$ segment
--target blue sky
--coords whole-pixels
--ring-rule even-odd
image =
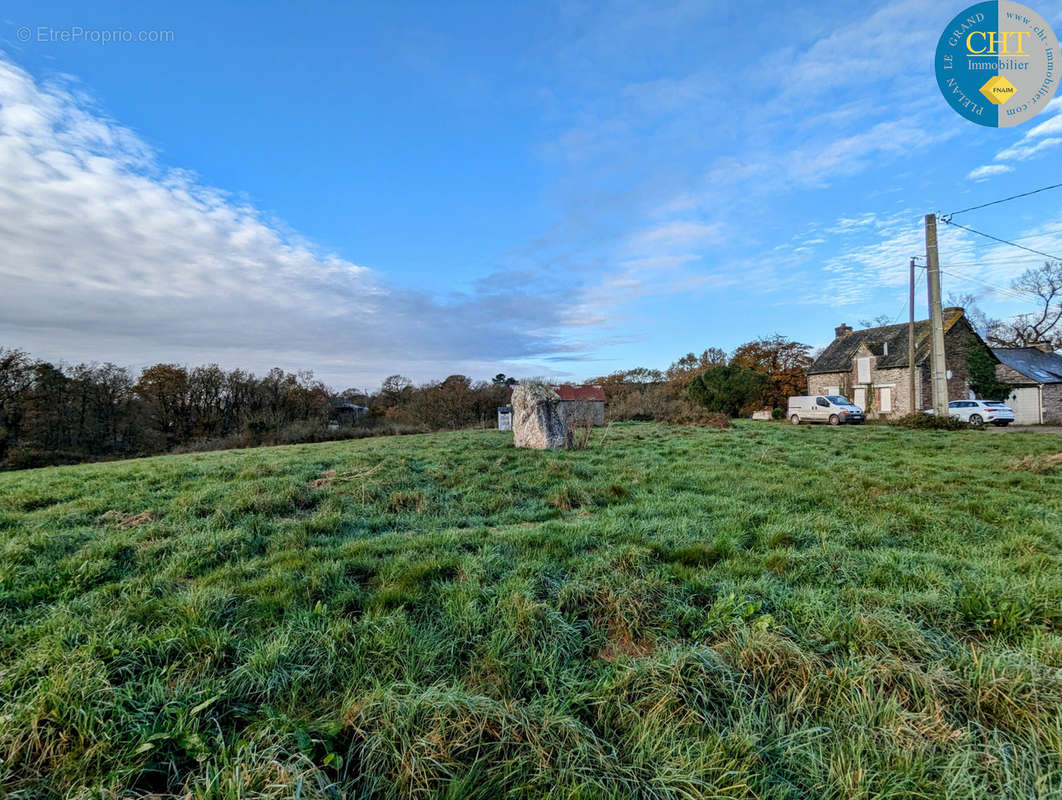
[[[920,219],[1062,180],[1062,97],[1027,125],[1005,130],[978,127],[952,112],[938,92],[931,66],[938,36],[964,2],[901,2],[884,4],[818,3],[802,9],[774,3],[391,3],[121,4],[7,3],[0,18],[0,343],[59,361],[106,360],[136,366],[162,361],[313,370],[333,386],[373,386],[393,371],[424,379],[460,372],[482,379],[500,372],[579,379],[633,366],[663,367],[685,351],[736,345],[775,331],[817,346],[830,341],[834,325],[882,315],[905,319],[907,258],[923,252]],[[975,292],[986,309],[1002,316],[1022,309],[1013,297],[992,290],[1042,259],[946,228],[940,236],[945,295]],[[1053,254],[1062,252],[1062,190],[968,214],[957,221]],[[157,42],[41,41],[76,31],[170,32]],[[1032,4],[1062,32],[1056,4]]]

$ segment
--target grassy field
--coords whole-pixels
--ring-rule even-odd
[[[745,424],[724,431],[630,423],[595,432],[591,450],[566,452],[516,451],[507,433],[469,432],[169,457],[0,474],[0,793],[10,797],[175,795],[200,797],[925,798],[1062,797],[1062,472],[1013,469],[1018,459],[1062,451],[1060,436]]]

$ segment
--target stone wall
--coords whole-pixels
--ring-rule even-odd
[[[1042,391],[1043,415],[1043,420],[1045,424],[1062,424],[1062,384],[1044,384]]]
[[[966,399],[970,397],[968,356],[972,347],[985,347],[985,345],[963,316],[945,333],[945,353],[946,369],[953,374],[948,381],[948,400]]]
[[[864,403],[864,409],[870,419],[899,417],[911,410],[908,381],[908,372],[907,368],[876,369],[877,358],[871,355],[871,384],[857,384],[857,368],[854,363],[851,372],[814,375],[809,376],[809,395],[827,394],[827,388],[838,387],[842,395],[855,402],[855,388],[865,388],[867,399]],[[881,406],[881,390],[884,386],[892,389],[892,412],[883,414],[880,410]]]
[[[1036,385],[1036,383],[1026,376],[1018,372],[1012,368],[1001,363],[996,365],[996,377],[998,381],[1016,386],[1025,386]]]

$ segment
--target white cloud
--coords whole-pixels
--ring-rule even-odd
[[[978,167],[970,171],[966,177],[970,180],[981,181],[985,180],[991,177],[1011,172],[1013,171],[1013,167],[1001,164],[992,164]]]
[[[313,368],[333,383],[368,382],[399,369],[421,379],[459,370],[493,372],[507,363],[575,352],[580,346],[570,336],[567,317],[562,297],[574,288],[533,276],[484,281],[470,293],[439,299],[417,291],[396,291],[380,273],[318,249],[285,234],[253,208],[179,170],[166,169],[137,135],[104,116],[67,88],[35,82],[27,73],[0,57],[0,253],[0,335],[5,345],[25,348],[35,355],[72,360],[112,360],[136,365],[161,360],[199,362],[219,360],[227,366]]]
[[[994,160],[1005,161],[1014,160],[1023,161],[1062,144],[1062,98],[1056,98],[1051,101],[1040,114],[1049,116],[1046,120],[1029,129],[1017,143],[997,153]]]
[[[1004,150],[998,153],[995,158],[998,160],[1026,160],[1036,155],[1045,150],[1053,148],[1062,143],[1062,138],[1054,137],[1042,139],[1034,144],[1024,145],[1020,143]],[[1062,132],[1062,126],[1059,131]]]

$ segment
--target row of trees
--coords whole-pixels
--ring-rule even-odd
[[[699,354],[689,353],[675,361],[664,371],[642,368],[617,372],[593,380],[605,388],[610,418],[619,420],[634,419],[673,421],[693,420],[701,409],[736,417],[764,407],[785,407],[789,396],[803,394],[806,388],[805,371],[812,362],[811,347],[778,335],[746,342],[729,355],[720,348],[710,348]]]
[[[226,371],[215,365],[188,368],[172,364],[159,364],[145,369],[137,376],[116,364],[82,364],[68,368],[33,359],[20,351],[0,349],[0,465],[16,467],[75,462],[92,458],[159,453],[195,442],[241,437],[248,443],[284,437],[294,423],[326,426],[330,415],[332,394],[309,373],[291,374],[275,368],[262,378],[241,370]]]
[[[246,446],[393,432],[440,430],[494,425],[497,407],[506,404],[515,379],[502,374],[481,382],[460,374],[418,385],[402,375],[390,375],[374,393],[351,389],[333,393],[309,372],[292,373],[276,368],[261,377],[240,369],[225,370],[215,364],[190,368],[175,364],[156,364],[136,374],[112,363],[59,366],[33,358],[21,351],[0,349],[0,467],[15,468],[159,453],[178,449]],[[690,384],[722,366],[762,375],[763,383],[737,407],[715,408],[731,414],[746,410],[745,405],[771,403],[798,390],[809,348],[778,336],[745,344],[729,356],[718,347],[680,357],[664,371],[638,367],[593,380],[605,387],[611,420],[693,421],[702,411],[691,399]],[[354,425],[337,428],[337,420],[350,421],[336,410],[343,404],[355,404],[368,410]],[[704,393],[691,395],[704,406]]]
[[[433,381],[418,386],[402,375],[393,375],[384,380],[379,392],[366,398],[371,420],[382,419],[396,423],[415,426],[428,430],[458,429],[488,424],[496,420],[497,407],[506,404],[509,398],[509,389],[516,381],[501,374],[491,381],[474,381],[463,375],[452,375],[441,381]]]
[[[215,364],[191,368],[174,364],[156,364],[137,374],[111,363],[57,366],[17,350],[0,349],[0,467],[18,468],[160,453],[180,449],[208,449],[394,433],[462,428],[493,423],[497,406],[505,404],[514,379],[499,374],[494,380],[475,382],[462,374],[419,385],[398,374],[387,378],[376,393],[351,388],[335,394],[309,372],[290,373],[275,367],[262,377],[240,369],[225,370]],[[350,403],[368,410],[364,415],[344,413]]]

